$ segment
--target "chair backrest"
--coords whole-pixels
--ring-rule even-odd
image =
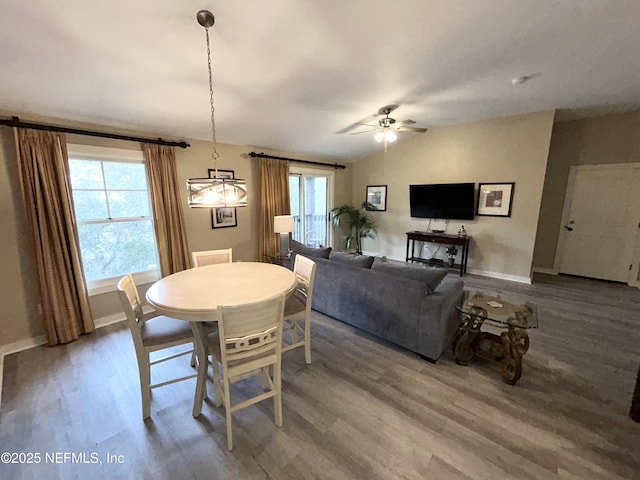
[[[280,358],[282,342],[282,328],[284,313],[285,295],[281,294],[265,300],[249,304],[234,306],[221,306],[217,308],[221,355],[221,362],[226,371],[230,362],[239,363],[247,363],[255,359],[265,360],[263,364],[275,363],[276,359]]]
[[[227,249],[223,249],[204,251],[192,252],[192,261],[193,267],[199,267],[207,265],[223,263],[232,263],[232,247]]]
[[[117,283],[117,290],[122,306],[127,318],[129,328],[131,332],[136,349],[143,348],[143,344],[141,332],[142,325],[144,324],[143,310],[137,288],[132,275],[127,274]]]
[[[313,288],[315,277],[316,263],[304,256],[297,254],[294,263],[294,273],[297,279],[297,284],[295,293],[301,300],[305,302],[307,312],[310,311],[312,302]]]

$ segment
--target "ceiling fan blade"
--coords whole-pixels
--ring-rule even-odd
[[[363,118],[359,121],[353,123],[337,132],[337,133],[342,134],[348,133],[352,130],[357,128],[362,125],[374,127],[378,127],[378,123],[371,124],[367,122],[377,122],[377,118],[379,117],[379,114],[373,114]]]
[[[394,125],[401,126],[415,124],[416,122],[412,120],[408,119],[410,120],[398,121]]]
[[[364,133],[372,132],[378,130],[376,129],[368,129],[370,130],[366,130],[358,132],[350,133],[350,135],[356,135]]]
[[[429,129],[425,128],[411,127],[407,127],[401,126],[394,130],[396,130],[402,132],[416,132],[423,133],[427,131]]]

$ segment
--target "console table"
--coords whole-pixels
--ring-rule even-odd
[[[431,265],[452,268],[459,270],[461,276],[466,272],[467,268],[468,254],[470,239],[468,236],[463,237],[441,233],[413,231],[407,232],[406,261],[425,263]],[[461,246],[461,263],[451,266],[447,263],[443,261],[435,261],[431,259],[426,259],[415,256],[415,241],[454,245]]]

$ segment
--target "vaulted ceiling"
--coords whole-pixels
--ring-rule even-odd
[[[637,0],[224,0],[117,0],[89,2],[78,0],[3,0],[0,9],[0,109],[134,129],[165,137],[211,139],[205,30],[194,19],[198,9],[212,10],[217,20],[211,32],[217,141],[354,161],[381,148],[370,134],[350,135],[366,128],[357,123],[376,123],[378,110],[386,104],[400,105],[391,116],[399,120],[413,119],[418,127],[434,127],[556,108],[560,120],[640,108],[640,7]],[[531,77],[527,82],[513,84],[518,77]],[[421,133],[401,133],[399,140]]]

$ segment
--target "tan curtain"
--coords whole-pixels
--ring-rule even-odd
[[[43,322],[48,344],[53,345],[71,342],[83,334],[92,332],[95,328],[91,313],[83,271],[70,186],[70,180],[65,135],[53,132],[13,128],[27,219],[33,237],[42,303]]]
[[[189,251],[186,236],[186,231],[184,218],[178,186],[175,153],[173,147],[151,144],[143,144],[145,154],[156,237],[158,248],[161,271],[163,277],[189,268]]]
[[[279,238],[273,231],[274,216],[290,214],[289,182],[288,178],[289,168],[289,162],[271,159],[259,158],[260,186],[260,200],[259,249],[260,260],[264,261],[266,255],[272,255],[280,250]]]

